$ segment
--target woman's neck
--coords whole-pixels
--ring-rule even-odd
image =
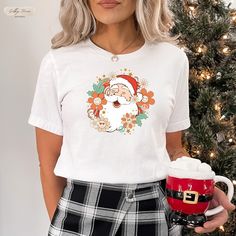
[[[96,33],[90,37],[93,42],[99,46],[111,52],[119,54],[119,52],[123,50],[127,45],[133,41],[132,45],[131,45],[123,52],[130,52],[142,46],[144,42],[144,39],[140,31],[139,34],[136,29],[135,27],[135,23],[133,19],[128,19],[124,21],[114,24],[104,25],[106,24],[98,24]]]

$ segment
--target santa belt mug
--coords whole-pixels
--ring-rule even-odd
[[[210,179],[179,178],[175,176],[175,177],[168,175],[166,181],[166,190],[167,200],[172,210],[170,217],[171,222],[177,224],[184,225],[188,227],[192,227],[201,226],[207,221],[206,217],[209,216],[214,215],[220,212],[224,209],[221,205],[213,209],[207,210],[211,201],[213,197],[214,189],[214,184],[217,182],[224,182],[228,187],[228,191],[227,196],[230,201],[233,196],[234,188],[232,182],[228,178],[221,176],[215,176],[214,178]]]
[[[170,197],[181,200],[185,203],[192,204],[197,204],[197,202],[207,202],[213,199],[213,196],[211,195],[201,195],[196,191],[191,191],[187,190],[183,192],[167,189],[166,192],[168,197]]]

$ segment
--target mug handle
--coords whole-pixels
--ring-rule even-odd
[[[228,196],[229,201],[231,201],[234,193],[234,188],[233,184],[228,178],[221,176],[216,175],[214,179],[215,183],[218,182],[223,182],[227,185],[228,189],[227,198]],[[205,212],[205,216],[211,216],[216,214],[222,211],[223,210],[225,209],[220,205],[215,208],[208,210]]]

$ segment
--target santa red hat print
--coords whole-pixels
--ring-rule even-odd
[[[122,84],[126,86],[129,90],[132,96],[137,96],[137,102],[141,101],[142,97],[142,94],[138,92],[139,86],[139,82],[133,77],[129,75],[123,74],[118,74],[120,75],[116,75],[116,77],[111,79],[109,83],[110,85],[111,86],[117,84]]]

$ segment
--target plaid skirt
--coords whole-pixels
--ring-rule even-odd
[[[170,225],[169,218],[170,209],[166,199],[164,189],[165,181],[157,181],[145,183],[129,184],[117,184],[85,181],[72,179],[67,179],[67,183],[62,193],[51,221],[48,232],[48,236],[171,236],[169,235],[177,236],[181,235],[182,227],[178,225]]]

